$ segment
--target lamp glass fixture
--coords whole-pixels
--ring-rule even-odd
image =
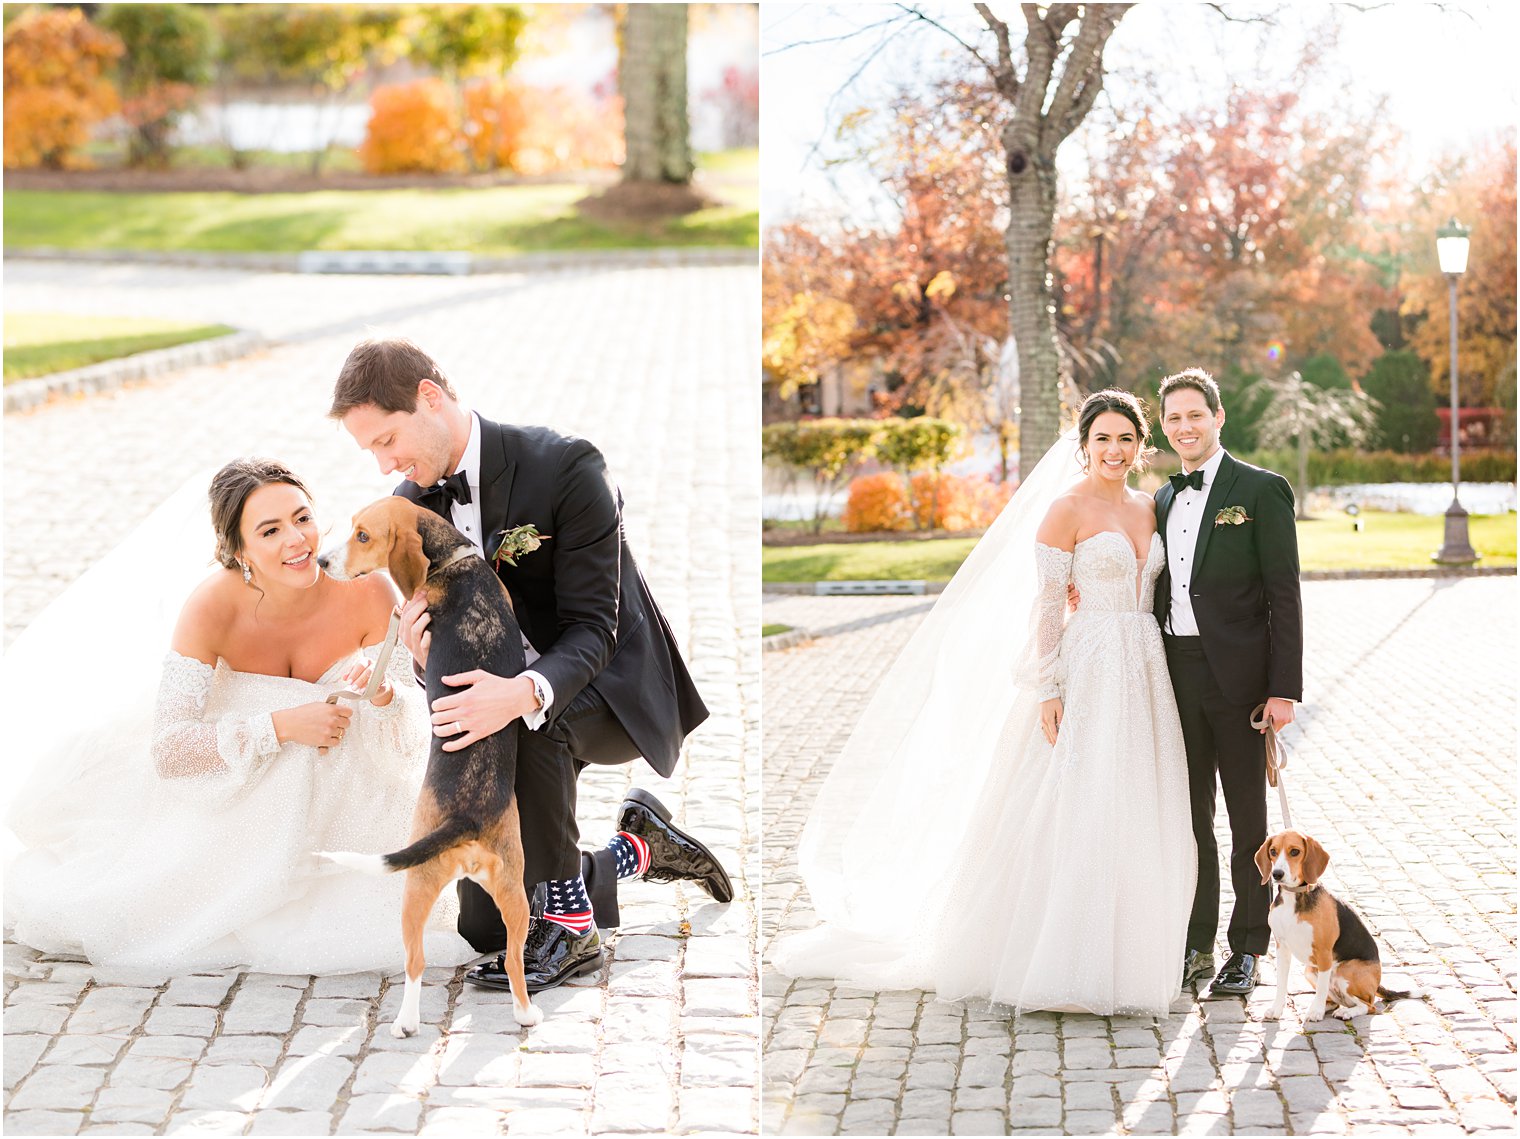
[[[1447,275],[1459,275],[1465,272],[1468,262],[1470,229],[1462,226],[1454,216],[1448,224],[1437,231],[1437,251],[1441,272]]]

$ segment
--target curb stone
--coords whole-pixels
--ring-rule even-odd
[[[261,351],[267,346],[265,338],[256,331],[242,330],[228,335],[162,349],[134,354],[80,368],[55,373],[6,385],[4,392],[4,410],[8,413],[28,411],[63,396],[96,394],[191,367],[225,362]]]
[[[813,635],[810,630],[799,628],[793,628],[782,632],[763,637],[761,643],[762,651],[766,652],[790,649],[806,643],[813,639]]]
[[[630,267],[754,266],[759,262],[757,248],[693,246],[583,251],[548,251],[505,256],[477,257],[465,254],[469,259],[466,268],[449,270],[463,275],[567,269],[602,269]],[[281,273],[303,273],[302,260],[319,251],[280,253],[248,253],[203,251],[74,250],[51,247],[5,248],[4,259],[64,262],[113,263]],[[346,251],[356,256],[383,257],[390,251]],[[416,251],[394,251],[408,264],[419,255]],[[345,272],[349,270],[335,269],[320,271]]]
[[[1517,566],[1489,566],[1475,565],[1464,567],[1438,567],[1403,569],[1314,570],[1301,572],[1300,581],[1486,577],[1490,576],[1516,576]],[[828,595],[822,587],[833,586],[871,585],[869,581],[815,582],[781,582],[763,581],[762,586],[764,593],[816,596]],[[913,580],[894,583],[908,588],[891,592],[933,594],[942,593],[949,582],[939,581]]]

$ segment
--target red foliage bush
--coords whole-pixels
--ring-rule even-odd
[[[441,173],[458,171],[466,165],[459,146],[459,107],[450,85],[438,79],[423,79],[415,82],[377,87],[371,97],[371,114],[365,139],[358,151],[366,172],[376,174],[418,172]]]
[[[988,475],[963,476],[939,474],[937,484],[933,471],[913,474],[911,499],[900,475],[890,471],[852,479],[842,520],[847,531],[860,532],[929,529],[959,531],[984,529],[992,524],[1013,493],[1015,484],[994,482]]]
[[[938,486],[933,472],[916,472],[912,478],[913,516],[921,528],[956,531],[982,529],[989,527],[1013,493],[1013,485],[1009,483],[995,483],[987,474],[965,477],[948,474],[938,475]]]
[[[842,520],[847,531],[854,532],[893,531],[908,530],[912,524],[902,478],[895,472],[883,472],[876,474],[859,476],[851,481]]]
[[[4,29],[4,164],[5,168],[43,166],[56,169],[79,164],[72,152],[88,140],[92,125],[117,111],[119,95],[103,73],[122,53],[121,41],[91,24],[78,9],[30,8],[15,17]]]

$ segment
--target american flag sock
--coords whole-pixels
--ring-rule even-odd
[[[547,898],[542,916],[545,920],[559,924],[576,934],[584,934],[593,927],[593,915],[590,900],[582,877],[578,875],[574,879],[552,880],[547,881]]]
[[[651,856],[648,843],[643,839],[625,832],[618,832],[608,843],[606,849],[612,852],[616,860],[617,876],[618,880],[642,876],[648,870]]]

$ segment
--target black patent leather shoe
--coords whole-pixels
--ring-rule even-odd
[[[1258,954],[1233,953],[1219,972],[1210,988],[1210,995],[1229,996],[1245,996],[1250,994],[1258,984]]]
[[[559,924],[535,916],[531,921],[524,949],[525,985],[530,994],[556,987],[571,977],[600,969],[603,955],[599,935],[594,925],[586,934],[576,934]],[[465,975],[465,981],[478,987],[510,991],[510,983],[502,953],[491,961],[478,964]]]
[[[617,829],[645,840],[650,849],[650,863],[643,880],[654,882],[693,880],[716,901],[723,903],[731,901],[733,892],[729,876],[708,848],[699,841],[671,824],[669,810],[652,794],[634,787],[623,802],[618,816]]]
[[[1212,953],[1192,949],[1188,949],[1185,954],[1183,969],[1182,984],[1184,988],[1193,983],[1211,975],[1215,970],[1215,963]]]

